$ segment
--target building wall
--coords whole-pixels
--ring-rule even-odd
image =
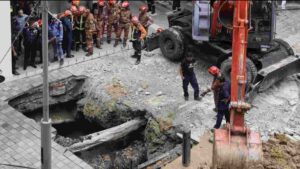
[[[4,58],[4,59],[0,64],[0,68],[2,72],[1,75],[5,76],[6,79],[12,77],[12,67],[11,52],[10,48],[11,42],[11,25],[10,6],[10,1],[0,1],[0,16],[1,20],[0,43],[0,61]],[[10,50],[9,51],[5,57],[4,56],[5,54],[8,50]]]

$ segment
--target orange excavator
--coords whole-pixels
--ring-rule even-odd
[[[234,12],[233,19],[232,40],[232,56],[231,79],[231,104],[230,119],[231,123],[229,127],[225,129],[216,129],[214,133],[213,169],[223,168],[238,169],[245,169],[252,165],[256,165],[263,157],[262,148],[262,144],[259,133],[253,131],[246,127],[244,116],[247,111],[251,108],[250,104],[246,103],[245,96],[247,80],[247,72],[246,65],[247,53],[248,33],[250,29],[249,25],[250,21],[249,19],[250,1],[236,1],[227,5],[232,5]]]
[[[217,129],[214,133],[213,164],[213,169],[242,169],[253,168],[262,161],[263,157],[261,137],[259,133],[251,130],[245,125],[245,113],[252,107],[249,103],[257,93],[262,92],[278,81],[290,75],[300,72],[300,57],[295,55],[288,43],[281,39],[275,39],[276,29],[276,12],[274,1],[236,0],[194,0],[193,10],[187,9],[168,15],[169,28],[148,37],[147,48],[146,50],[150,51],[159,47],[163,55],[168,59],[174,61],[179,61],[185,56],[187,52],[192,52],[209,64],[218,66],[227,80],[231,80],[231,97],[230,124],[224,129]]]

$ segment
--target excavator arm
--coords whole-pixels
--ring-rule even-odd
[[[247,78],[246,68],[247,50],[248,34],[250,26],[249,25],[249,19],[250,0],[245,0],[243,1],[235,1],[234,4],[233,31],[232,50],[231,85],[231,98],[230,121],[230,126],[225,129],[216,129],[214,133],[214,139],[213,166],[214,169],[220,168],[225,169],[245,169],[261,160],[262,160],[262,144],[259,133],[252,131],[246,127],[244,115],[250,108],[249,104],[246,101],[245,97]]]

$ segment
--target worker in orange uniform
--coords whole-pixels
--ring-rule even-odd
[[[124,30],[123,47],[125,47],[127,42],[130,26],[130,22],[132,17],[132,13],[129,8],[129,3],[128,1],[124,1],[121,6],[123,8],[121,8],[119,24],[118,30],[117,37],[115,41],[114,47],[116,47],[121,39],[121,35]]]
[[[214,77],[210,90],[213,91],[214,100],[215,106],[214,111],[218,112],[217,111],[217,107],[219,92],[221,85],[221,80],[225,78],[223,77],[219,68],[215,66],[211,66],[208,70],[209,73]]]
[[[139,20],[142,25],[143,25],[146,30],[147,32],[149,27],[153,22],[153,19],[152,18],[148,16],[147,11],[148,13],[148,7],[145,5],[143,5],[139,7],[140,14],[139,15]]]
[[[147,36],[147,32],[144,27],[143,27],[139,21],[138,17],[137,16],[133,16],[131,20],[131,42],[133,43],[133,47],[135,51],[134,55],[131,57],[137,58],[136,63],[134,64],[138,65],[141,61],[141,57],[142,43],[143,43],[146,36]]]
[[[95,20],[92,13],[91,13],[89,9],[88,8],[84,14],[83,14],[85,18],[86,16],[85,26],[86,40],[87,48],[87,52],[89,52],[85,55],[87,56],[89,56],[93,55],[93,35],[96,30],[95,21]]]
[[[117,35],[119,21],[120,13],[120,7],[117,3],[116,0],[109,0],[106,13],[108,18],[107,29],[107,43],[109,43],[110,45],[111,39],[112,30],[113,28],[116,35]]]
[[[101,49],[102,42],[104,29],[105,19],[105,1],[101,0],[99,0],[98,3],[98,8],[94,9],[94,16],[96,23],[97,38],[96,43],[96,47],[100,49]]]

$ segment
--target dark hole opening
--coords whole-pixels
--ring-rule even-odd
[[[71,102],[62,103],[54,105],[52,105],[49,109],[50,119],[51,117],[52,122],[52,126],[57,130],[57,134],[65,137],[74,138],[79,138],[80,136],[84,136],[89,134],[103,130],[104,128],[102,127],[98,124],[94,122],[91,122],[84,118],[84,117],[81,113],[77,112],[77,106],[76,101],[69,101]],[[37,122],[40,122],[43,115],[43,111],[42,109],[38,109],[33,111],[22,113],[29,118],[33,119]]]

